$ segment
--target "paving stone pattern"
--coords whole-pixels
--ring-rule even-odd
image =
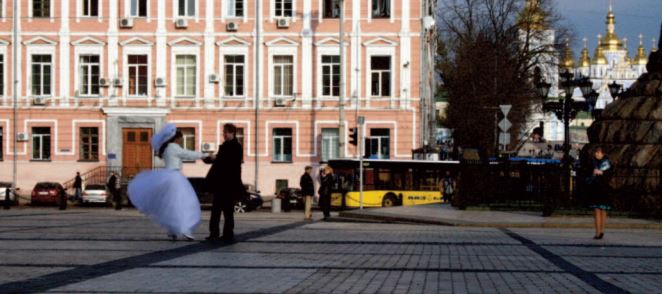
[[[211,244],[204,242],[169,241],[161,230],[134,210],[117,211],[101,208],[75,208],[63,212],[50,208],[23,208],[0,212],[0,292],[114,293],[119,292],[166,293],[170,292],[227,293],[619,293],[661,293],[661,232],[656,230],[610,230],[603,241],[592,240],[593,230],[585,229],[471,228],[422,225],[304,221],[297,212],[279,214],[253,212],[236,216],[236,232],[239,242],[232,244]],[[204,218],[195,235],[200,241],[206,236],[209,213],[204,212]]]

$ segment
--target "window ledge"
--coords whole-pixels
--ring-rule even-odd
[[[31,159],[30,162],[50,162],[53,160],[49,159],[43,159],[45,160],[39,159]]]
[[[87,163],[99,162],[99,159],[93,160],[94,159],[86,160],[78,159],[80,160],[76,160],[78,161],[76,162]]]
[[[273,164],[291,164],[293,163],[292,159],[291,161],[274,161],[274,160],[270,162]]]

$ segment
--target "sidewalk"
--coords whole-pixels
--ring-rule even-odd
[[[432,204],[428,205],[406,206],[345,211],[341,212],[338,217],[355,220],[367,220],[387,222],[415,223],[454,226],[479,227],[530,227],[553,228],[594,228],[594,222],[592,216],[559,216],[543,217],[537,212],[514,212],[459,210],[447,204]],[[661,230],[661,223],[656,221],[621,217],[612,218],[610,215],[606,227],[610,229],[644,229]]]

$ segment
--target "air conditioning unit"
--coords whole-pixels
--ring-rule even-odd
[[[187,28],[188,24],[188,23],[186,19],[176,19],[175,23],[175,27],[179,29],[182,29]]]
[[[158,87],[165,87],[166,85],[165,79],[160,77],[157,77],[155,80],[155,86]]]
[[[110,83],[109,79],[105,78],[100,78],[99,81],[99,85],[102,87],[107,87],[111,84]]]
[[[201,147],[203,153],[204,152],[210,152],[214,151],[215,145],[211,143],[203,143]]]
[[[32,105],[46,105],[46,99],[45,97],[37,96],[32,98]]]
[[[30,139],[29,138],[27,133],[18,133],[17,136],[17,141],[22,142],[26,142]]]
[[[277,27],[280,28],[288,28],[290,24],[290,20],[287,18],[281,18],[277,19]]]
[[[212,83],[219,83],[220,80],[219,75],[213,73],[209,75],[209,82]]]
[[[120,78],[116,78],[114,79],[113,80],[113,86],[116,87],[122,87],[122,79]]]
[[[227,31],[237,31],[239,26],[238,25],[236,22],[231,22],[227,23],[226,27]]]
[[[132,28],[133,26],[133,19],[131,18],[122,18],[120,21],[120,27],[123,28]]]
[[[286,105],[286,103],[285,99],[281,98],[275,98],[274,102],[274,106],[277,107],[285,107]]]

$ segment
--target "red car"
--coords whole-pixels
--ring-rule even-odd
[[[60,203],[60,199],[64,194],[66,198],[64,187],[61,184],[53,182],[38,182],[35,186],[32,192],[31,197],[31,205],[40,204],[51,204],[56,205]]]

